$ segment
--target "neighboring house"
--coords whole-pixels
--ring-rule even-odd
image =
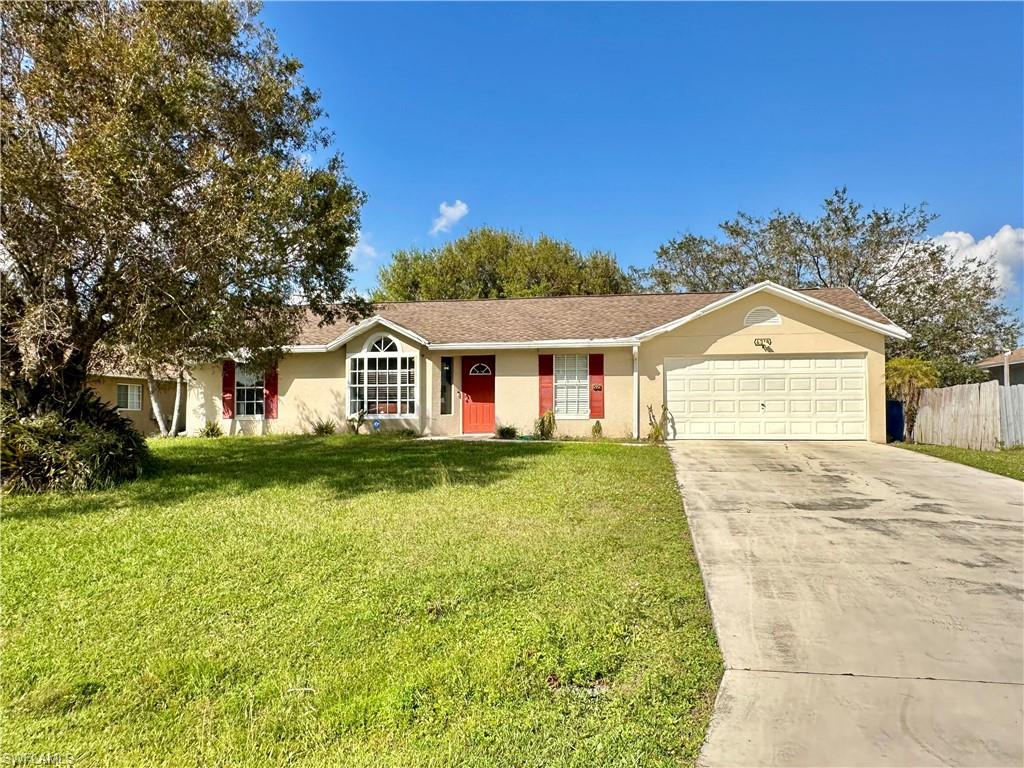
[[[1007,353],[996,355],[981,361],[976,365],[986,371],[990,380],[994,380],[1004,384],[1004,370],[1009,369],[1009,379],[1011,385],[1024,384],[1024,346]]]
[[[155,417],[145,377],[134,374],[125,374],[114,371],[99,370],[94,368],[87,380],[89,386],[105,401],[115,406],[120,414],[131,422],[144,435],[159,434],[159,427]],[[162,377],[157,381],[159,401],[169,429],[171,425],[175,396],[175,383],[173,378]],[[184,410],[186,401],[182,399],[181,407],[182,411],[179,418],[179,425],[183,430],[185,425]]]
[[[378,306],[373,316],[357,324],[319,325],[313,317],[274,371],[253,371],[231,361],[191,371],[186,425],[190,434],[214,420],[228,433],[306,432],[318,418],[341,421],[363,409],[369,428],[410,428],[429,435],[485,434],[504,423],[529,433],[540,413],[554,410],[560,435],[589,436],[597,419],[608,436],[647,436],[649,406],[657,416],[666,403],[669,438],[814,439],[885,440],[884,346],[886,337],[905,338],[909,335],[849,289],[793,290],[766,281],[736,293],[623,295],[395,303]]]

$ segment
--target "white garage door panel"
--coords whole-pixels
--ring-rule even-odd
[[[666,403],[670,414],[669,435],[676,439],[867,439],[866,373],[864,357],[792,357],[775,356],[763,358],[665,358]]]

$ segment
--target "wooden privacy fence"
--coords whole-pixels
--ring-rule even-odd
[[[912,436],[915,442],[987,450],[1024,444],[1024,385],[1002,386],[996,381],[922,390]]]

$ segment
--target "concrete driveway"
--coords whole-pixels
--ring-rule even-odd
[[[864,443],[686,442],[670,444],[726,667],[701,765],[902,766],[949,765],[1022,766],[1024,755],[1024,483],[896,448]]]

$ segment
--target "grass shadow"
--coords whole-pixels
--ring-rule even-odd
[[[440,485],[483,487],[530,468],[538,457],[559,449],[553,443],[474,443],[458,441],[425,441],[383,436],[344,436],[323,437],[295,436],[239,437],[202,440],[177,438],[154,449],[143,478],[115,489],[74,494],[50,494],[18,498],[17,502],[5,504],[5,518],[12,519],[105,511],[115,504],[168,505],[211,494],[241,495],[266,489],[314,485],[339,502],[374,492],[414,493]]]

